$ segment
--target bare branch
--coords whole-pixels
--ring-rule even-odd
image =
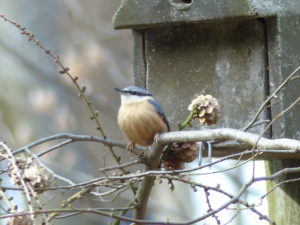
[[[53,147],[37,155],[41,156],[51,151],[63,146],[71,143],[80,141],[95,142],[101,143],[106,145],[119,147],[125,149],[128,145],[124,142],[123,142],[101,137],[89,135],[80,135],[68,133],[60,133],[62,134],[57,134],[39,139],[31,143],[13,151],[13,154],[17,154],[23,151],[27,148],[29,149],[48,142],[56,140],[66,139],[66,140],[60,143],[58,147]],[[136,148],[137,151],[141,150],[145,150],[145,148]]]
[[[158,139],[161,143],[178,142],[190,140],[201,141],[209,141],[213,140],[218,142],[213,143],[214,153],[214,157],[221,157],[251,149],[259,136],[251,133],[243,132],[238,130],[226,128],[220,128],[220,129],[196,131],[190,131],[172,132],[160,135]],[[23,151],[27,148],[32,148],[45,143],[57,140],[65,140],[60,143],[38,154],[38,156],[41,156],[67,144],[83,141],[89,142],[96,142],[108,145],[116,146],[122,148],[126,148],[127,144],[116,140],[106,139],[100,137],[87,135],[80,135],[68,133],[62,133],[39,139],[27,145],[13,151],[13,154],[17,154]],[[259,146],[257,146],[260,152],[264,153],[263,155],[259,155],[258,158],[264,158],[268,159],[277,158],[289,158],[300,157],[300,151],[298,154],[299,146],[299,141],[291,139],[269,139],[263,138],[259,142]],[[147,149],[136,146],[135,151],[143,151]]]
[[[269,139],[261,137],[258,135],[229,128],[218,128],[220,129],[215,129],[195,131],[179,131],[160,134],[158,137],[158,141],[162,144],[168,144],[174,142],[202,141],[225,141],[232,140],[236,141],[240,143],[244,143],[252,146],[256,144],[257,140],[259,140],[256,146],[257,148],[278,150],[282,149],[291,150],[295,150],[300,151],[300,141],[292,139],[283,138],[279,139]]]
[[[138,191],[136,195],[137,205],[136,209],[134,213],[134,218],[139,219],[144,219],[145,217],[148,201],[152,188],[154,183],[155,177],[151,176],[146,176],[143,180],[139,187]],[[156,170],[158,168],[160,161],[161,154],[163,150],[163,146],[159,142],[155,142],[153,149],[149,152],[147,165],[146,166],[146,171],[152,170]]]

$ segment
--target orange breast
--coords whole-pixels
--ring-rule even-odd
[[[165,123],[160,117],[152,105],[146,100],[141,102],[122,105],[119,110],[118,117],[118,123],[122,131],[128,140],[135,143],[143,146],[147,146],[152,144],[154,139],[155,134],[160,133],[167,132],[168,129]]]

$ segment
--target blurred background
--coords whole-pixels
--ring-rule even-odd
[[[99,118],[106,134],[110,139],[124,140],[117,126],[116,117],[119,104],[119,96],[112,88],[123,87],[133,84],[132,60],[133,56],[131,30],[122,30],[114,31],[112,23],[112,16],[120,4],[121,0],[100,0],[96,1],[86,0],[54,0],[50,1],[32,0],[1,0],[0,5],[0,13],[25,27],[52,52],[59,55],[64,65],[69,67],[72,75],[79,77],[79,82],[87,87],[87,94],[99,112]],[[58,73],[57,66],[52,59],[31,43],[13,26],[1,20],[0,25],[1,32],[0,39],[0,139],[7,142],[8,146],[14,149],[31,142],[42,137],[64,132],[91,135],[99,135],[86,107],[77,96],[77,91],[71,81],[65,76]],[[98,169],[106,165],[114,165],[109,150],[103,146],[98,144],[77,143],[70,145],[46,155],[42,158],[43,162],[56,172],[71,179],[75,182],[81,182],[99,176]],[[174,192],[169,191],[168,184],[164,183],[155,187],[149,206],[149,219],[162,219],[171,218],[177,221],[181,221],[202,215],[207,209],[203,191],[193,192],[189,186],[177,184]],[[247,173],[249,166],[245,165],[238,170],[233,170],[225,174],[219,174],[207,176],[199,176],[199,180],[208,185],[222,184],[221,187],[234,193],[252,175]],[[84,215],[79,215],[55,221],[55,224],[107,224],[109,219],[98,216]],[[80,203],[80,207],[124,207],[131,197],[126,191],[117,201],[106,203],[89,199]],[[257,216],[248,211],[241,210],[239,216],[229,224],[268,224],[259,220]],[[259,184],[252,188],[246,197],[250,202],[265,191],[265,184]],[[220,213],[222,224],[228,221],[237,211],[233,209],[227,213]],[[203,172],[223,169],[235,164],[235,161],[229,161]],[[216,207],[227,199],[217,195],[212,197],[212,206]],[[48,203],[53,207],[65,197],[58,193],[54,200]],[[122,155],[122,163],[132,159],[127,153],[123,154],[122,150],[116,149],[117,153]],[[264,169],[263,162],[258,162],[257,169],[260,173]],[[210,219],[198,224],[216,224],[215,220]],[[21,195],[16,200],[22,206],[23,200]],[[45,149],[50,146],[44,145],[39,150]],[[134,167],[133,171],[140,170],[140,167]],[[261,209],[266,214],[266,206]],[[197,164],[189,164],[191,168]]]

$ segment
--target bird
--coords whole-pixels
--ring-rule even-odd
[[[169,132],[170,128],[169,123],[162,108],[159,104],[157,100],[155,100],[151,92],[142,88],[135,86],[129,86],[123,89],[117,88],[114,89],[121,94],[121,104],[119,109],[117,118],[119,126],[124,135],[130,142],[126,148],[132,151],[136,144],[143,146],[148,146],[152,145],[154,141],[155,135],[160,133]]]

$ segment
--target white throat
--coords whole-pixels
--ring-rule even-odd
[[[121,95],[121,104],[127,104],[140,102],[145,100],[151,98],[150,96],[145,96],[129,95]]]

